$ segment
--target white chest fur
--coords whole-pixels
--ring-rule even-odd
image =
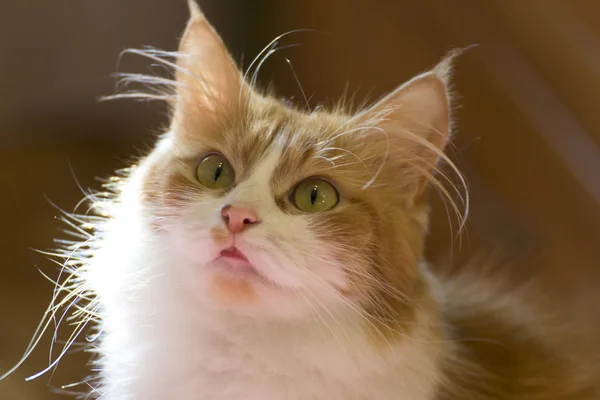
[[[414,342],[408,338],[399,345],[376,352],[347,326],[330,328],[333,332],[322,330],[323,326],[261,326],[261,322],[239,324],[210,321],[211,326],[181,320],[178,322],[167,316],[159,325],[141,324],[145,317],[129,315],[129,322],[118,327],[106,327],[106,336],[101,346],[104,357],[104,385],[101,389],[107,400],[143,399],[220,400],[245,399],[249,400],[314,399],[332,400],[387,399],[423,400],[432,398],[438,374],[435,353],[427,350],[427,344]]]

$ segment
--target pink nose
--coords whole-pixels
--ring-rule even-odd
[[[222,209],[221,214],[225,223],[230,231],[235,234],[239,233],[245,230],[249,226],[260,222],[255,212],[250,209],[236,206],[227,205]]]

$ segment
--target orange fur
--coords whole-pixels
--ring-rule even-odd
[[[253,303],[257,300],[257,294],[254,288],[250,282],[243,280],[239,280],[218,275],[213,275],[207,285],[207,289],[208,295],[212,297],[218,302],[225,306],[234,307],[238,307],[242,305],[246,306]]]
[[[214,227],[209,230],[212,237],[215,242],[220,243],[224,242],[229,236],[229,234],[225,228],[221,227]]]

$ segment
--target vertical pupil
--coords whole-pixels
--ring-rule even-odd
[[[311,205],[314,205],[317,199],[318,193],[318,187],[315,185],[312,190],[310,196]]]
[[[218,182],[217,181],[221,175],[223,170],[223,162],[220,162],[217,167],[214,174],[213,179],[214,182]]]

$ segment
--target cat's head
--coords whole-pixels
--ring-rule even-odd
[[[309,112],[297,110],[250,86],[232,60],[217,33],[195,7],[182,40],[176,74],[178,85],[171,130],[149,159],[144,178],[144,212],[150,217],[152,230],[164,241],[175,271],[185,277],[181,290],[188,290],[209,305],[252,314],[299,315],[327,309],[329,313],[359,308],[372,314],[384,314],[409,307],[409,300],[421,286],[416,265],[422,255],[428,213],[423,194],[449,136],[449,99],[447,93],[448,62],[412,79],[367,109],[352,114],[341,109]]]

